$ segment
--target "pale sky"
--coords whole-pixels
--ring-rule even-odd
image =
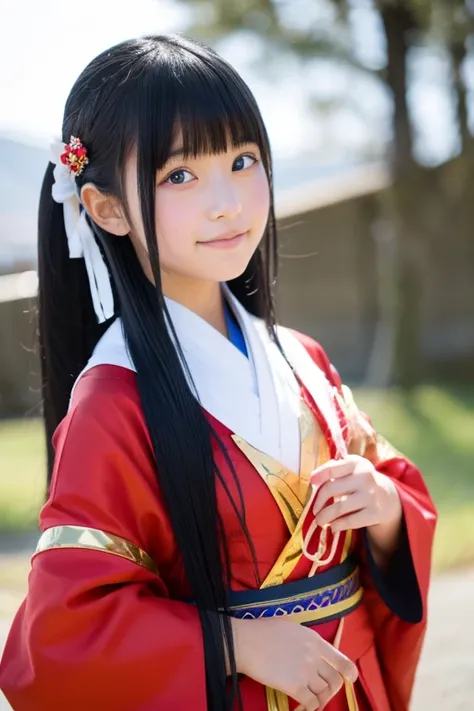
[[[0,24],[0,83],[1,89],[0,128],[16,128],[49,135],[61,126],[64,102],[76,78],[89,61],[103,50],[122,40],[145,33],[176,31],[182,18],[182,12],[177,12],[176,6],[166,0],[58,0],[0,0],[2,20]]]
[[[51,136],[57,134],[61,125],[64,102],[73,83],[86,64],[98,53],[121,40],[142,34],[181,31],[186,25],[186,13],[170,0],[10,0],[0,0],[0,131],[25,131],[44,140],[47,146]],[[243,75],[256,96],[269,132],[274,151],[277,156],[306,153],[311,149],[328,162],[339,161],[362,148],[374,134],[386,138],[389,117],[387,100],[383,93],[362,79],[356,81],[344,70],[321,66],[311,75],[302,76],[301,72],[282,67],[274,81],[270,82],[263,76],[257,76],[245,64],[253,46],[230,40],[226,45],[225,55]],[[428,75],[411,93],[420,125],[418,145],[420,149],[437,160],[444,158],[452,148],[453,140],[450,130],[451,109],[445,92],[438,79],[431,82]],[[353,94],[356,107],[320,115],[318,120],[305,109],[304,98],[309,80],[328,101],[338,95]],[[376,35],[372,27],[370,32],[362,31],[365,48],[371,47],[367,39]],[[374,56],[380,51],[376,40],[373,44]],[[443,70],[435,67],[437,78]],[[361,15],[361,22],[368,20]]]
[[[124,39],[143,34],[179,31],[185,27],[186,13],[170,0],[61,0],[26,0],[15,2],[0,0],[2,20],[0,24],[0,130],[23,131],[49,139],[61,126],[64,102],[76,78],[89,61],[101,51]],[[294,153],[302,143],[301,133],[307,123],[301,117],[301,103],[298,98],[302,88],[289,86],[286,96],[294,97],[292,102],[281,102],[281,96],[272,98],[270,88],[262,83],[258,92],[254,81],[252,88],[256,94],[273,140],[274,148],[281,153]]]

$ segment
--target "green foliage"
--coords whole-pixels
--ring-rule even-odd
[[[369,413],[374,425],[388,440],[421,468],[426,482],[435,501],[440,515],[435,546],[435,565],[439,570],[474,561],[474,484],[473,468],[474,456],[474,389],[448,389],[433,387],[425,387],[415,390],[410,396],[396,391],[359,391],[356,395],[360,407]]]
[[[248,36],[254,36],[264,41],[271,51],[278,49],[301,61],[311,61],[320,56],[342,61],[365,72],[369,71],[384,81],[388,78],[384,69],[377,70],[360,62],[354,47],[351,19],[352,12],[361,8],[357,0],[178,0],[193,10],[193,19],[190,31],[205,41],[213,43],[236,32],[243,32]],[[448,47],[453,43],[464,43],[474,28],[474,13],[468,0],[373,0],[366,5],[379,13],[380,18],[398,25],[399,31],[406,33],[407,47],[416,46],[430,41]]]
[[[0,530],[22,530],[31,528],[35,526],[39,510],[43,502],[46,485],[46,461],[43,431],[40,421],[35,418],[15,421],[0,421]]]
[[[263,40],[264,66],[271,64],[272,59],[280,59],[282,52],[300,61],[312,61],[317,57],[331,58],[364,71],[368,70],[358,59],[352,49],[347,13],[348,7],[347,2],[334,2],[327,0],[270,0],[179,0],[194,9],[193,23],[190,29],[193,35],[209,43],[213,43],[234,33],[243,33],[247,41],[251,43],[255,39]]]

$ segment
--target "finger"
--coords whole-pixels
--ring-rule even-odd
[[[321,659],[318,662],[318,669],[311,678],[308,683],[308,687],[313,694],[320,697],[321,693],[328,691],[328,682],[322,676],[319,672],[319,666],[328,663]]]
[[[352,473],[345,476],[339,479],[333,479],[322,484],[317,492],[313,506],[313,513],[317,514],[331,498],[345,494],[354,493],[363,489],[368,489],[370,485],[373,485],[373,479],[375,471],[373,466],[367,459],[360,457],[354,458],[355,464]]]
[[[371,506],[354,513],[349,514],[338,519],[331,524],[332,533],[363,528],[378,523],[376,511]]]
[[[316,495],[313,506],[313,513],[316,515],[324,508],[328,501],[336,497],[354,493],[357,489],[359,483],[358,478],[352,475],[347,475],[347,476],[339,480],[330,481],[322,485]]]
[[[336,694],[339,689],[337,691],[333,691],[326,683],[325,689],[318,694],[318,698],[319,704],[318,711],[322,711]],[[341,687],[344,683],[344,679],[336,672],[337,675],[341,681]]]
[[[360,511],[369,506],[371,501],[370,496],[366,493],[359,492],[343,496],[332,504],[323,508],[315,517],[316,523],[320,526],[331,524],[342,517],[352,513]]]
[[[358,455],[349,455],[339,460],[331,460],[314,470],[311,474],[311,480],[313,484],[317,485],[333,479],[339,479],[344,477],[361,467],[366,467],[371,464],[366,458]]]
[[[318,672],[320,676],[327,684],[327,688],[322,690],[321,694],[318,694],[321,704],[323,701],[323,695],[329,694],[328,700],[337,694],[344,684],[344,679],[341,674],[328,663],[323,658],[318,666]]]
[[[328,687],[327,691],[323,692],[318,698],[319,698],[320,706],[320,711],[322,711],[327,705],[335,695],[332,692]]]
[[[307,691],[299,695],[297,701],[303,702],[297,707],[296,711],[320,711],[320,702],[318,697],[308,688]]]
[[[320,659],[318,665],[318,672],[314,679],[308,685],[312,692],[316,694],[320,704],[319,709],[322,711],[329,702],[338,692],[344,684],[344,678],[334,668],[323,659]]]
[[[342,460],[331,460],[314,470],[311,475],[311,482],[317,485],[333,479],[338,479],[348,475],[353,471],[357,463],[362,458],[356,455],[350,455]]]
[[[355,682],[358,676],[358,671],[356,666],[347,656],[343,655],[340,651],[335,649],[332,645],[328,644],[325,648],[322,655],[323,659],[329,664],[345,679],[353,683]]]

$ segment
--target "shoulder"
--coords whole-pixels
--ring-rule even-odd
[[[56,431],[53,441],[56,450],[66,436],[75,433],[86,436],[96,429],[112,431],[120,428],[126,421],[143,420],[135,373],[125,368],[112,365],[99,365],[90,369],[80,377],[75,385],[68,412]]]
[[[53,475],[48,500],[40,513],[40,529],[44,530],[58,526],[78,526],[112,533],[139,545],[150,553],[154,550],[152,531],[162,530],[166,517],[156,474],[156,463],[149,433],[141,407],[135,373],[125,368],[108,365],[100,365],[89,370],[78,380],[68,413],[54,435],[55,457]]]
[[[134,462],[139,466],[140,461],[150,461],[152,454],[151,444],[140,402],[135,373],[125,368],[111,365],[99,365],[86,372],[77,382],[68,412],[54,433],[55,464],[53,476],[53,491],[70,479],[70,471],[77,478],[77,465],[81,463],[81,477],[88,478],[101,471],[116,471],[125,472],[131,469]]]
[[[99,406],[111,400],[127,402],[131,405],[134,403],[139,404],[139,396],[136,379],[136,373],[128,368],[104,363],[93,367],[79,377],[74,389],[70,405],[70,411],[95,405]]]
[[[59,525],[79,525],[111,532],[121,531],[126,524],[128,528],[127,540],[142,540],[146,532],[138,529],[143,521],[157,515],[157,503],[160,499],[156,476],[156,465],[149,433],[141,407],[134,373],[124,368],[108,365],[100,365],[89,370],[78,380],[68,413],[57,429],[54,437],[55,457],[54,468],[48,501],[39,517],[42,530]]]

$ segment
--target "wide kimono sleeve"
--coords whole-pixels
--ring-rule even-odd
[[[350,390],[342,384],[338,374],[319,345],[310,339],[299,336],[312,358],[324,372],[336,391],[349,452],[365,457],[373,463],[377,470],[390,478],[396,486],[403,509],[403,520],[399,546],[386,570],[379,570],[371,553],[366,530],[360,533],[358,550],[362,571],[365,603],[372,621],[381,668],[393,711],[406,711],[409,705],[416,671],[426,630],[428,597],[431,570],[432,548],[437,517],[436,509],[420,472],[416,466],[394,448],[374,429],[367,416],[358,409]]]
[[[32,563],[27,596],[12,625],[0,669],[0,686],[15,711],[105,711],[176,711],[188,708],[203,711],[207,708],[201,625],[194,606],[171,599],[165,579],[175,565],[175,544],[162,505],[154,471],[153,456],[131,372],[112,367],[117,376],[103,376],[103,365],[86,374],[79,382],[72,408],[55,435],[56,461],[50,497],[41,514],[40,524],[43,534]]]

